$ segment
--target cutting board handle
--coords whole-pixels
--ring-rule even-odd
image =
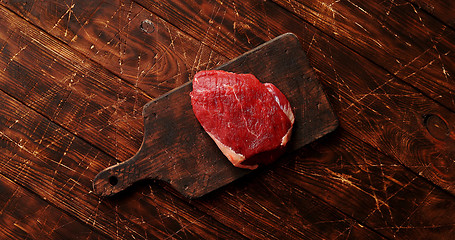
[[[93,182],[93,187],[95,194],[102,196],[110,196],[123,190],[130,186],[135,182],[148,178],[153,178],[153,171],[145,171],[135,165],[143,163],[146,157],[143,153],[143,151],[139,151],[136,155],[129,159],[125,161],[109,167],[98,173]]]

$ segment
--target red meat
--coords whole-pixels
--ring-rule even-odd
[[[263,84],[252,74],[239,74],[215,70],[210,71],[201,71],[195,75],[193,83],[193,90],[190,94],[194,113],[204,129],[215,142],[226,157],[237,167],[252,169],[258,168],[258,164],[267,164],[275,160],[283,151],[285,145],[289,141],[294,121],[294,116],[289,103],[285,96],[272,84],[268,83]]]

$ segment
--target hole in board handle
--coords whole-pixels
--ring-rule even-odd
[[[110,176],[108,180],[111,185],[114,186],[118,183],[118,178],[115,176]]]

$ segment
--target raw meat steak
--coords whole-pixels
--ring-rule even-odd
[[[258,168],[258,164],[267,164],[272,162],[283,153],[284,147],[290,138],[294,120],[294,116],[289,103],[285,96],[272,84],[268,83],[262,84],[253,74],[239,74],[216,70],[198,72],[195,76],[193,82],[193,90],[190,94],[194,113],[204,129],[215,142],[226,157],[237,167],[252,169]]]

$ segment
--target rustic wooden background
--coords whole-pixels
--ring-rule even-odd
[[[207,1],[185,0],[84,1],[0,0],[0,239],[351,239],[455,239],[455,126],[455,1],[435,0],[267,0]],[[94,176],[102,169],[133,156],[140,147],[143,135],[142,106],[162,94],[187,82],[196,71],[213,68],[285,32],[293,32],[298,36],[311,64],[320,80],[340,121],[340,127],[332,134],[286,156],[277,163],[253,173],[200,199],[188,200],[167,185],[159,182],[145,181],[112,198],[101,198],[93,194],[91,187]]]

